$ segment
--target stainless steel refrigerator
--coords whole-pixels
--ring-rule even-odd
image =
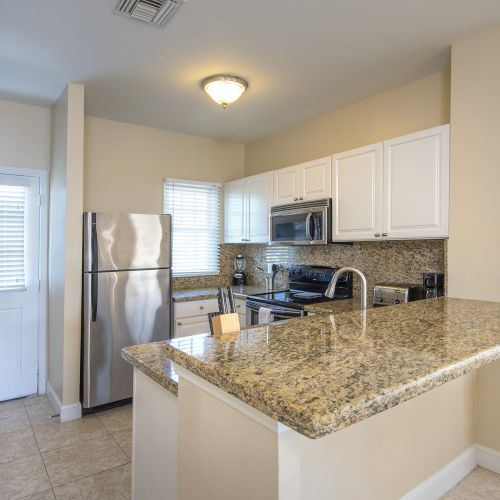
[[[82,402],[85,410],[132,397],[133,373],[132,366],[121,358],[121,349],[126,346],[169,339],[172,331],[171,279],[171,215],[159,215],[102,213],[84,213],[83,245],[82,383]]]

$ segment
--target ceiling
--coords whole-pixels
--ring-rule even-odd
[[[0,0],[0,98],[45,105],[55,102],[68,81],[85,83],[86,89],[86,113],[90,115],[224,140],[248,143],[326,112],[439,71],[449,66],[449,47],[455,41],[500,22],[500,2],[496,0],[459,1],[455,0],[251,0],[188,0],[164,29],[114,14],[113,10],[118,0]],[[223,111],[200,90],[199,82],[206,76],[217,72],[230,72],[246,77],[250,83],[249,91],[238,101]]]

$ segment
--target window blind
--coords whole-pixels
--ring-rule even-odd
[[[190,276],[216,274],[220,273],[220,257],[221,223],[222,214],[221,207],[222,190],[219,184],[169,179],[164,179],[164,212],[172,215],[172,271],[174,276]]]
[[[17,290],[21,290],[25,288],[25,216],[27,187],[21,186],[0,185],[0,291]]]

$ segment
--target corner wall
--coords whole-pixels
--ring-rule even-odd
[[[409,84],[372,97],[298,125],[246,146],[245,175],[250,175],[265,171],[284,167],[326,156],[402,135],[444,124],[449,122],[450,87],[449,72],[436,74]]]
[[[80,408],[79,399],[81,319],[81,271],[82,253],[83,165],[84,90],[82,85],[70,83],[52,109],[52,131],[50,181],[49,236],[49,274],[48,383],[58,398],[58,402],[64,407]],[[62,408],[61,419],[65,419]],[[79,417],[78,412],[73,416]]]
[[[454,44],[452,48],[451,131],[450,237],[447,250],[448,260],[448,290],[450,296],[496,301],[500,301],[500,194],[500,150],[498,146],[500,134],[500,68],[498,61],[500,50],[500,25],[480,34]],[[478,370],[478,415],[477,434],[479,443],[495,450],[500,450],[500,394],[499,390],[500,372],[500,362],[498,361]]]

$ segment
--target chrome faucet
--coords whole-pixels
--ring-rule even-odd
[[[342,267],[335,272],[331,280],[325,293],[326,296],[330,298],[334,298],[335,292],[336,287],[338,279],[343,273],[348,272],[353,272],[359,275],[361,282],[361,309],[364,310],[367,308],[367,286],[366,279],[363,273],[359,270],[355,268],[349,267]]]

